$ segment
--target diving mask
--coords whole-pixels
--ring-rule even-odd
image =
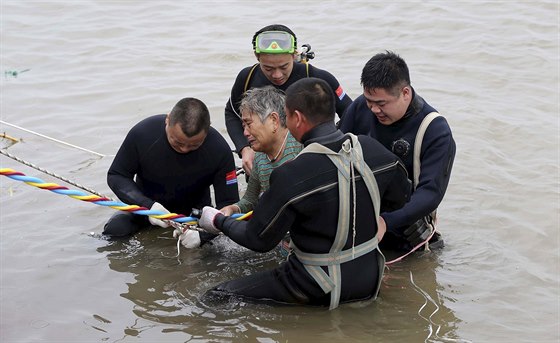
[[[295,38],[290,34],[286,32],[280,31],[266,31],[261,33],[256,37],[255,42],[255,53],[265,53],[274,54],[289,53],[291,54],[295,52]]]

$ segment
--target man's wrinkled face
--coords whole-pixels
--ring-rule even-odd
[[[274,124],[272,118],[271,119],[272,114],[267,117],[263,123],[259,116],[247,110],[242,110],[242,121],[244,130],[244,134],[253,150],[261,152],[267,152],[272,148],[273,142],[273,138]]]

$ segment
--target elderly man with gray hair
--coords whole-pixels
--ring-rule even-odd
[[[247,91],[240,105],[244,134],[252,149],[256,152],[252,172],[249,178],[246,192],[239,202],[222,208],[221,212],[229,216],[235,213],[245,213],[253,210],[257,203],[260,195],[269,188],[269,181],[270,175],[275,168],[296,157],[303,147],[290,133],[286,125],[285,100],[284,92],[272,86],[268,86],[260,88],[255,88]]]

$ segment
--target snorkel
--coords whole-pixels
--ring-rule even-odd
[[[311,48],[310,44],[303,44],[301,50],[302,51],[298,56],[297,55],[296,62],[304,63],[308,63],[308,61],[314,58],[315,54],[312,50],[311,52]]]

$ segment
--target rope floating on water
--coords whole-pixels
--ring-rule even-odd
[[[0,120],[0,123],[4,124],[29,133],[33,134],[46,139],[51,140],[58,143],[74,148],[102,157],[110,156],[112,155],[105,155],[82,147],[53,138],[25,128]]]
[[[16,138],[8,135],[4,132],[5,133],[0,134],[0,138],[4,138],[10,140],[14,143],[16,143],[20,141]]]
[[[197,218],[174,213],[166,213],[156,210],[151,210],[147,208],[136,205],[131,205],[105,197],[86,193],[78,190],[72,190],[54,183],[48,183],[38,178],[27,176],[22,173],[9,168],[0,168],[0,174],[15,180],[20,181],[32,186],[42,189],[48,190],[55,193],[68,196],[75,199],[96,204],[97,205],[110,207],[114,209],[133,213],[141,215],[145,215],[162,220],[168,220],[180,223],[191,224],[197,224]]]
[[[0,174],[15,180],[20,181],[32,186],[59,194],[68,196],[72,198],[102,206],[106,206],[117,210],[129,212],[140,215],[144,215],[158,219],[177,223],[185,225],[196,225],[199,220],[195,217],[187,216],[182,214],[170,213],[166,213],[162,211],[154,210],[136,205],[131,205],[118,201],[113,200],[107,197],[87,193],[77,190],[71,190],[64,186],[59,185],[55,183],[48,183],[39,178],[27,176],[22,173],[9,168],[0,168]],[[251,217],[252,211],[247,213],[232,215],[236,220],[245,220]],[[171,226],[177,227],[175,224]]]
[[[84,190],[90,193],[103,197],[103,195],[89,188],[74,182],[66,178],[49,171],[43,168],[39,167],[16,156],[4,150],[0,150],[0,154],[4,155],[16,161],[49,175],[59,179],[60,180]]]

